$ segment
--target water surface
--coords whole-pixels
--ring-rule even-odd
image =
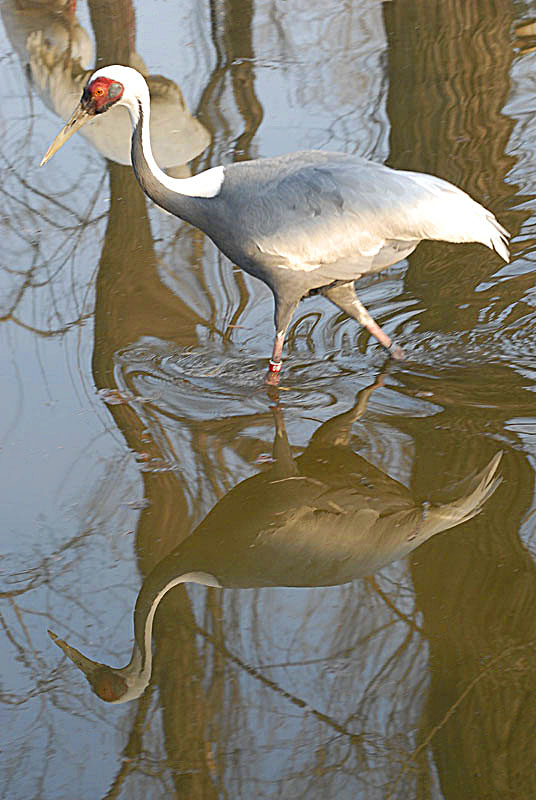
[[[0,633],[2,641],[0,794],[7,798],[427,798],[527,798],[535,795],[534,694],[536,580],[534,490],[536,427],[535,155],[533,3],[502,0],[326,3],[235,0],[226,4],[90,1],[70,17],[59,2],[4,2],[2,10],[2,268],[0,272],[1,422]],[[280,399],[268,398],[261,383],[274,332],[269,290],[231,266],[204,235],[154,207],[140,192],[128,162],[128,123],[74,138],[44,170],[37,168],[42,155],[77,99],[88,69],[113,62],[132,63],[149,74],[156,117],[155,151],[172,174],[307,147],[343,150],[450,179],[485,204],[512,233],[512,261],[508,266],[483,246],[425,243],[406,261],[359,285],[359,297],[408,354],[404,363],[387,364],[382,350],[322,297],[301,304],[288,338]],[[217,575],[223,590],[189,582],[168,591],[155,614],[149,684],[138,698],[119,704],[104,703],[47,634],[48,628],[96,662],[122,668],[131,657],[135,603],[143,616],[159,581],[172,579],[173,569]],[[499,452],[499,484],[483,494],[480,513],[453,527],[452,504],[466,502]],[[372,525],[375,508],[397,515],[384,531]],[[433,528],[434,514],[443,507],[451,514]]]

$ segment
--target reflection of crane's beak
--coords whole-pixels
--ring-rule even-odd
[[[69,120],[50,146],[42,160],[40,166],[43,166],[61,147],[69,138],[94,116],[94,111],[87,109],[80,103]]]
[[[49,630],[48,632],[51,638],[55,643],[75,665],[83,672],[93,691],[102,700],[112,703],[123,702],[138,697],[146,687],[148,680],[142,683],[129,693],[129,687],[122,674],[129,668],[121,669],[114,669],[104,664],[89,659],[80,652]]]
[[[88,678],[97,669],[102,666],[99,662],[95,662],[89,659],[73,647],[69,645],[50,630],[48,632],[50,637],[54,642],[66,655]]]

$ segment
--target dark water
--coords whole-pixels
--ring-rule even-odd
[[[4,2],[2,9],[2,129],[1,420],[0,634],[2,638],[0,793],[4,798],[528,798],[536,796],[535,745],[536,556],[534,497],[536,439],[535,70],[533,2],[338,2],[116,3],[91,0],[71,19],[59,2]],[[320,297],[300,305],[289,336],[279,403],[267,397],[261,383],[273,336],[271,298],[266,288],[232,267],[203,235],[151,205],[136,186],[128,161],[128,118],[74,139],[41,171],[37,165],[95,64],[143,62],[152,84],[157,158],[176,175],[235,160],[309,147],[345,150],[450,179],[489,207],[512,233],[511,265],[481,246],[423,243],[409,260],[360,285],[360,298],[407,352],[406,362],[387,365],[380,348]],[[130,703],[104,703],[46,633],[48,629],[98,663],[122,668],[132,656],[134,606],[138,641],[143,642],[155,607],[151,661],[118,676],[73,654],[106,700],[120,698],[128,684]],[[224,590],[197,584],[209,575],[217,577]],[[186,574],[189,583],[162,591]]]

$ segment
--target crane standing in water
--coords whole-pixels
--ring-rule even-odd
[[[71,135],[92,118],[119,104],[127,107],[132,121],[132,165],[141,188],[156,204],[205,232],[229,259],[250,274],[264,281],[274,293],[276,333],[267,381],[277,384],[285,336],[298,301],[312,293],[321,293],[367,329],[395,358],[404,358],[403,350],[380,328],[356,296],[354,282],[364,274],[379,271],[405,258],[425,239],[459,242],[479,242],[496,251],[508,263],[508,231],[498,223],[494,215],[452,184],[429,174],[395,170],[357,156],[319,151],[305,151],[278,157],[218,166],[186,179],[169,178],[158,166],[152,154],[149,131],[150,97],[145,79],[133,68],[116,65],[100,69],[91,76],[75,112],[51,145],[41,163],[46,163]]]

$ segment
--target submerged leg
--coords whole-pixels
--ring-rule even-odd
[[[276,387],[279,382],[279,378],[282,365],[282,351],[285,338],[291,319],[300,299],[299,297],[291,300],[287,300],[275,295],[275,312],[274,319],[276,331],[272,355],[265,380],[265,383]]]
[[[355,292],[354,284],[352,282],[326,288],[322,293],[349,316],[356,320],[369,331],[390,354],[394,359],[401,360],[405,358],[404,352],[400,346],[396,344],[392,340],[375,321],[358,298]]]

